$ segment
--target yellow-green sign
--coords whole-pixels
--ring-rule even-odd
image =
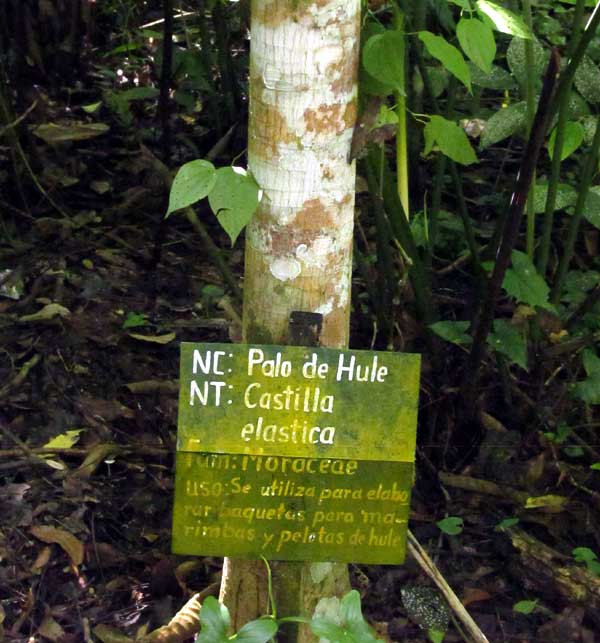
[[[183,343],[181,349],[178,450],[172,551],[183,554],[224,555],[290,560],[321,560],[374,563],[398,563],[403,561],[414,457],[420,356],[385,352],[337,350],[303,347]]]

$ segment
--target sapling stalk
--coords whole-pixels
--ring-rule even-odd
[[[547,270],[558,187],[560,176],[561,159],[565,136],[566,126],[569,118],[571,89],[573,81],[572,78],[559,98],[558,117],[549,181],[547,197],[545,207],[541,241],[539,249],[537,267],[539,273],[544,276]],[[585,5],[585,0],[577,0],[572,26],[572,36],[569,41],[567,52],[567,60],[571,57],[580,39]]]
[[[600,115],[596,123],[596,130],[592,144],[586,156],[580,183],[578,189],[578,195],[573,215],[570,220],[567,230],[567,237],[558,268],[555,283],[551,295],[551,302],[555,305],[559,303],[565,278],[570,264],[574,254],[575,244],[583,217],[587,197],[597,167],[600,148]]]

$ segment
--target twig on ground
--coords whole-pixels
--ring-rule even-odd
[[[21,385],[27,377],[31,369],[39,363],[41,359],[41,355],[36,354],[24,364],[14,378],[6,384],[0,389],[0,399],[4,398],[12,389]]]
[[[453,611],[475,643],[489,643],[487,638],[472,618],[442,575],[427,553],[409,529],[407,546],[408,551],[425,572],[436,585],[443,595]]]

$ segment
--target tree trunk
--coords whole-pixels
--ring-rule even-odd
[[[244,340],[251,343],[289,344],[289,321],[292,311],[304,311],[323,314],[321,345],[343,349],[348,344],[355,179],[355,164],[348,162],[351,140],[356,117],[360,0],[253,0],[251,23],[249,168],[264,192],[262,203],[247,230],[244,299]],[[315,611],[331,613],[339,609],[338,597],[350,589],[346,565],[327,563],[272,563],[278,615],[312,615]],[[267,596],[264,563],[227,559],[220,598],[229,606],[234,627],[266,611]],[[315,639],[304,627],[298,634],[288,634],[286,640],[307,642]]]

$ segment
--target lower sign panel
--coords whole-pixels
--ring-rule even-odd
[[[173,529],[173,553],[273,559],[398,564],[404,561],[408,514],[414,467],[413,463],[289,457],[178,452]]]

